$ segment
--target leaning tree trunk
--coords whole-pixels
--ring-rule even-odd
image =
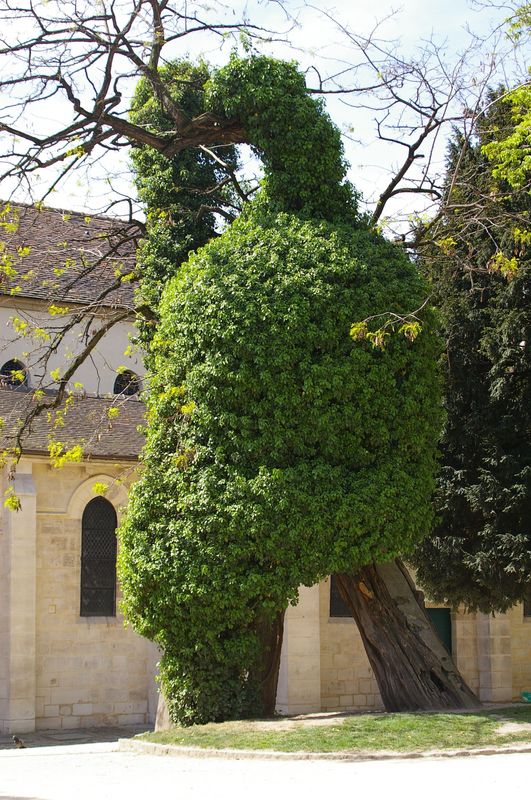
[[[366,566],[355,574],[337,573],[339,589],[357,624],[386,709],[390,711],[478,707],[480,703],[461,677],[451,657],[433,629],[425,610],[422,593],[418,592],[404,565],[398,560],[384,564]]]
[[[263,714],[268,717],[273,716],[275,712],[278,681],[283,637],[285,610],[278,613],[273,620],[259,620],[254,624],[260,641],[260,650],[261,656],[256,676],[250,676],[257,681],[259,687]]]

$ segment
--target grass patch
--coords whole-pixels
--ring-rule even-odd
[[[461,748],[475,748],[492,744],[506,744],[516,742],[531,742],[531,729],[499,733],[500,726],[506,723],[531,723],[531,709],[522,706],[468,713],[407,713],[359,715],[318,719],[318,725],[307,719],[292,720],[283,718],[265,721],[241,721],[173,728],[169,731],[143,734],[137,738],[156,743],[192,746],[203,748],[223,748],[261,750],[323,752],[393,751],[398,752]]]

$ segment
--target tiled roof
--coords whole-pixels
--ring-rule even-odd
[[[44,299],[48,301],[86,303],[97,302],[104,291],[117,281],[116,271],[126,274],[133,269],[135,262],[134,234],[138,234],[138,229],[119,220],[47,208],[39,210],[35,207],[17,204],[0,217],[0,223],[15,222],[18,228],[11,232],[4,224],[0,228],[0,249],[5,242],[5,250],[14,260],[16,275],[10,278],[0,273],[0,293],[8,295],[15,286],[17,296]],[[132,306],[133,291],[130,284],[124,283],[101,301],[104,306]],[[7,208],[7,203],[0,203],[0,212]]]
[[[33,422],[31,431],[23,436],[22,449],[25,454],[48,454],[48,443],[51,432],[55,440],[59,440],[68,448],[78,444],[83,445],[85,458],[94,458],[129,460],[137,458],[144,442],[144,438],[138,428],[143,425],[145,406],[135,397],[115,397],[111,398],[81,397],[76,399],[64,417],[64,426],[53,431],[45,412],[39,415]],[[8,389],[0,389],[0,416],[5,420],[3,441],[0,441],[2,449],[13,445],[13,440],[8,440],[8,435],[13,432],[17,422],[34,403],[33,392]],[[115,419],[109,420],[108,411],[111,406],[118,408],[120,413]]]

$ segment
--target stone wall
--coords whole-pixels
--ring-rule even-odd
[[[531,692],[531,617],[524,617],[523,609],[523,605],[519,604],[508,612],[511,635],[512,651],[512,668],[513,676],[512,680],[513,698],[520,699],[521,691]]]
[[[157,698],[154,676],[158,654],[154,646],[124,626],[120,613],[115,617],[80,617],[80,589],[81,519],[86,504],[94,497],[93,484],[102,481],[110,486],[107,497],[119,514],[127,499],[126,484],[133,477],[126,465],[111,465],[105,462],[66,466],[60,471],[51,468],[44,457],[21,461],[16,488],[22,499],[22,512],[0,511],[0,732],[22,732],[39,729],[142,723],[154,720]],[[298,605],[287,610],[277,705],[280,712],[294,714],[314,711],[381,710],[381,698],[355,622],[349,618],[330,618],[330,580],[300,591]],[[452,614],[453,652],[463,676],[484,701],[506,702],[531,689],[531,618],[524,618],[522,606],[517,606],[504,616]]]
[[[329,613],[330,603],[330,582],[327,578],[320,585],[321,667],[321,703],[323,711],[372,710],[383,707],[376,681],[371,668],[357,627],[352,618],[331,618]]]
[[[477,694],[479,689],[478,647],[477,632],[477,620],[475,614],[467,614],[462,611],[459,613],[452,613],[452,626],[453,654],[456,665],[464,679],[473,691]]]
[[[16,550],[10,561],[10,578],[0,581],[0,591],[12,591],[8,607],[9,627],[9,709],[3,709],[4,730],[20,732],[31,730],[146,723],[155,717],[157,697],[154,676],[157,658],[157,648],[125,626],[120,612],[116,617],[80,617],[81,518],[86,505],[94,496],[94,482],[106,482],[110,487],[107,497],[119,513],[127,498],[126,488],[115,479],[127,477],[128,466],[99,464],[66,466],[55,471],[43,459],[22,463],[16,479],[33,485],[36,510],[31,511],[29,497],[22,497],[22,511],[8,517]],[[5,651],[2,647],[0,675],[5,672]],[[4,635],[5,623],[0,612],[0,635]],[[33,514],[33,541],[30,520],[23,517]],[[0,537],[0,550],[6,545]]]
[[[9,574],[10,552],[10,540],[5,511],[1,510],[0,515],[0,734],[7,731],[7,721],[9,713],[8,705],[9,697],[9,633],[10,629],[9,618]],[[0,474],[0,491],[3,495],[6,487],[4,477]]]
[[[321,710],[320,652],[321,648],[319,617],[319,585],[311,587],[301,587],[299,591],[299,601],[295,607],[291,606],[286,610],[277,696],[277,712],[283,714],[298,714]]]
[[[355,622],[350,618],[330,617],[330,584],[328,579],[320,584],[321,668],[321,706],[323,711],[362,710],[377,710],[383,708],[378,688]],[[462,612],[452,612],[452,630],[453,656],[462,675],[474,692],[484,693],[486,701],[496,697],[503,701],[508,690],[501,685],[507,682],[502,671],[507,665],[506,652],[506,623],[499,623],[493,637],[482,625],[481,615],[469,614]],[[531,686],[531,619],[521,624],[522,612],[514,614],[515,626],[514,640],[520,651],[519,662],[523,671],[527,670],[528,682]],[[484,665],[486,671],[480,674],[480,664]],[[427,607],[436,605],[427,600]],[[492,669],[497,674],[492,677]],[[520,620],[520,627],[515,623]]]
[[[111,485],[108,497],[118,512],[127,499],[125,489],[111,480],[122,476],[123,470],[106,468],[104,475],[90,467],[73,466],[57,471],[44,463],[34,469],[38,511],[37,538],[37,641],[36,728],[71,728],[90,725],[146,723],[155,710],[149,708],[148,681],[152,683],[156,654],[154,647],[125,626],[122,615],[118,612],[116,617],[81,617],[79,613],[80,596],[81,518],[86,503],[95,496],[91,487],[97,480]]]
[[[356,625],[351,618],[330,617],[330,583],[328,578],[318,586],[301,590],[299,606],[288,610],[286,617],[286,632],[282,656],[277,709],[282,713],[300,713],[304,711],[324,711],[377,710],[383,708],[378,688]],[[467,614],[462,611],[451,613],[453,655],[459,670],[471,688],[485,702],[506,703],[519,698],[522,691],[531,691],[531,617],[524,618],[522,605],[518,605],[506,615]],[[319,665],[315,664],[317,642],[320,649]],[[316,684],[318,678],[320,686],[318,691]],[[427,600],[427,606],[435,606]]]
[[[477,622],[478,663],[479,681],[479,699],[484,702],[491,702],[498,703],[511,701],[513,695],[512,684],[513,677],[512,670],[512,647],[510,621],[506,614],[497,615],[477,613]]]
[[[22,463],[14,481],[14,489],[21,502],[21,509],[14,514],[2,507],[2,522],[3,554],[6,560],[3,568],[2,609],[4,640],[3,668],[4,682],[1,725],[5,733],[14,730],[24,732],[33,730],[35,723],[35,606],[36,598],[35,575],[36,553],[36,495],[30,468]]]

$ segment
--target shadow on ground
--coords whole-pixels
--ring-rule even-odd
[[[19,796],[5,795],[1,794],[3,795],[0,795],[0,800],[43,800],[40,798],[32,797],[28,797],[24,796],[24,797]]]
[[[132,737],[137,734],[150,730],[149,726],[117,726],[102,728],[88,728],[69,730],[58,730],[40,731],[32,733],[19,734],[19,738],[23,740],[26,748],[50,747],[80,744],[115,742],[119,739]],[[0,735],[0,750],[17,750],[11,735]],[[0,800],[35,800],[32,798],[10,798],[0,794]]]

